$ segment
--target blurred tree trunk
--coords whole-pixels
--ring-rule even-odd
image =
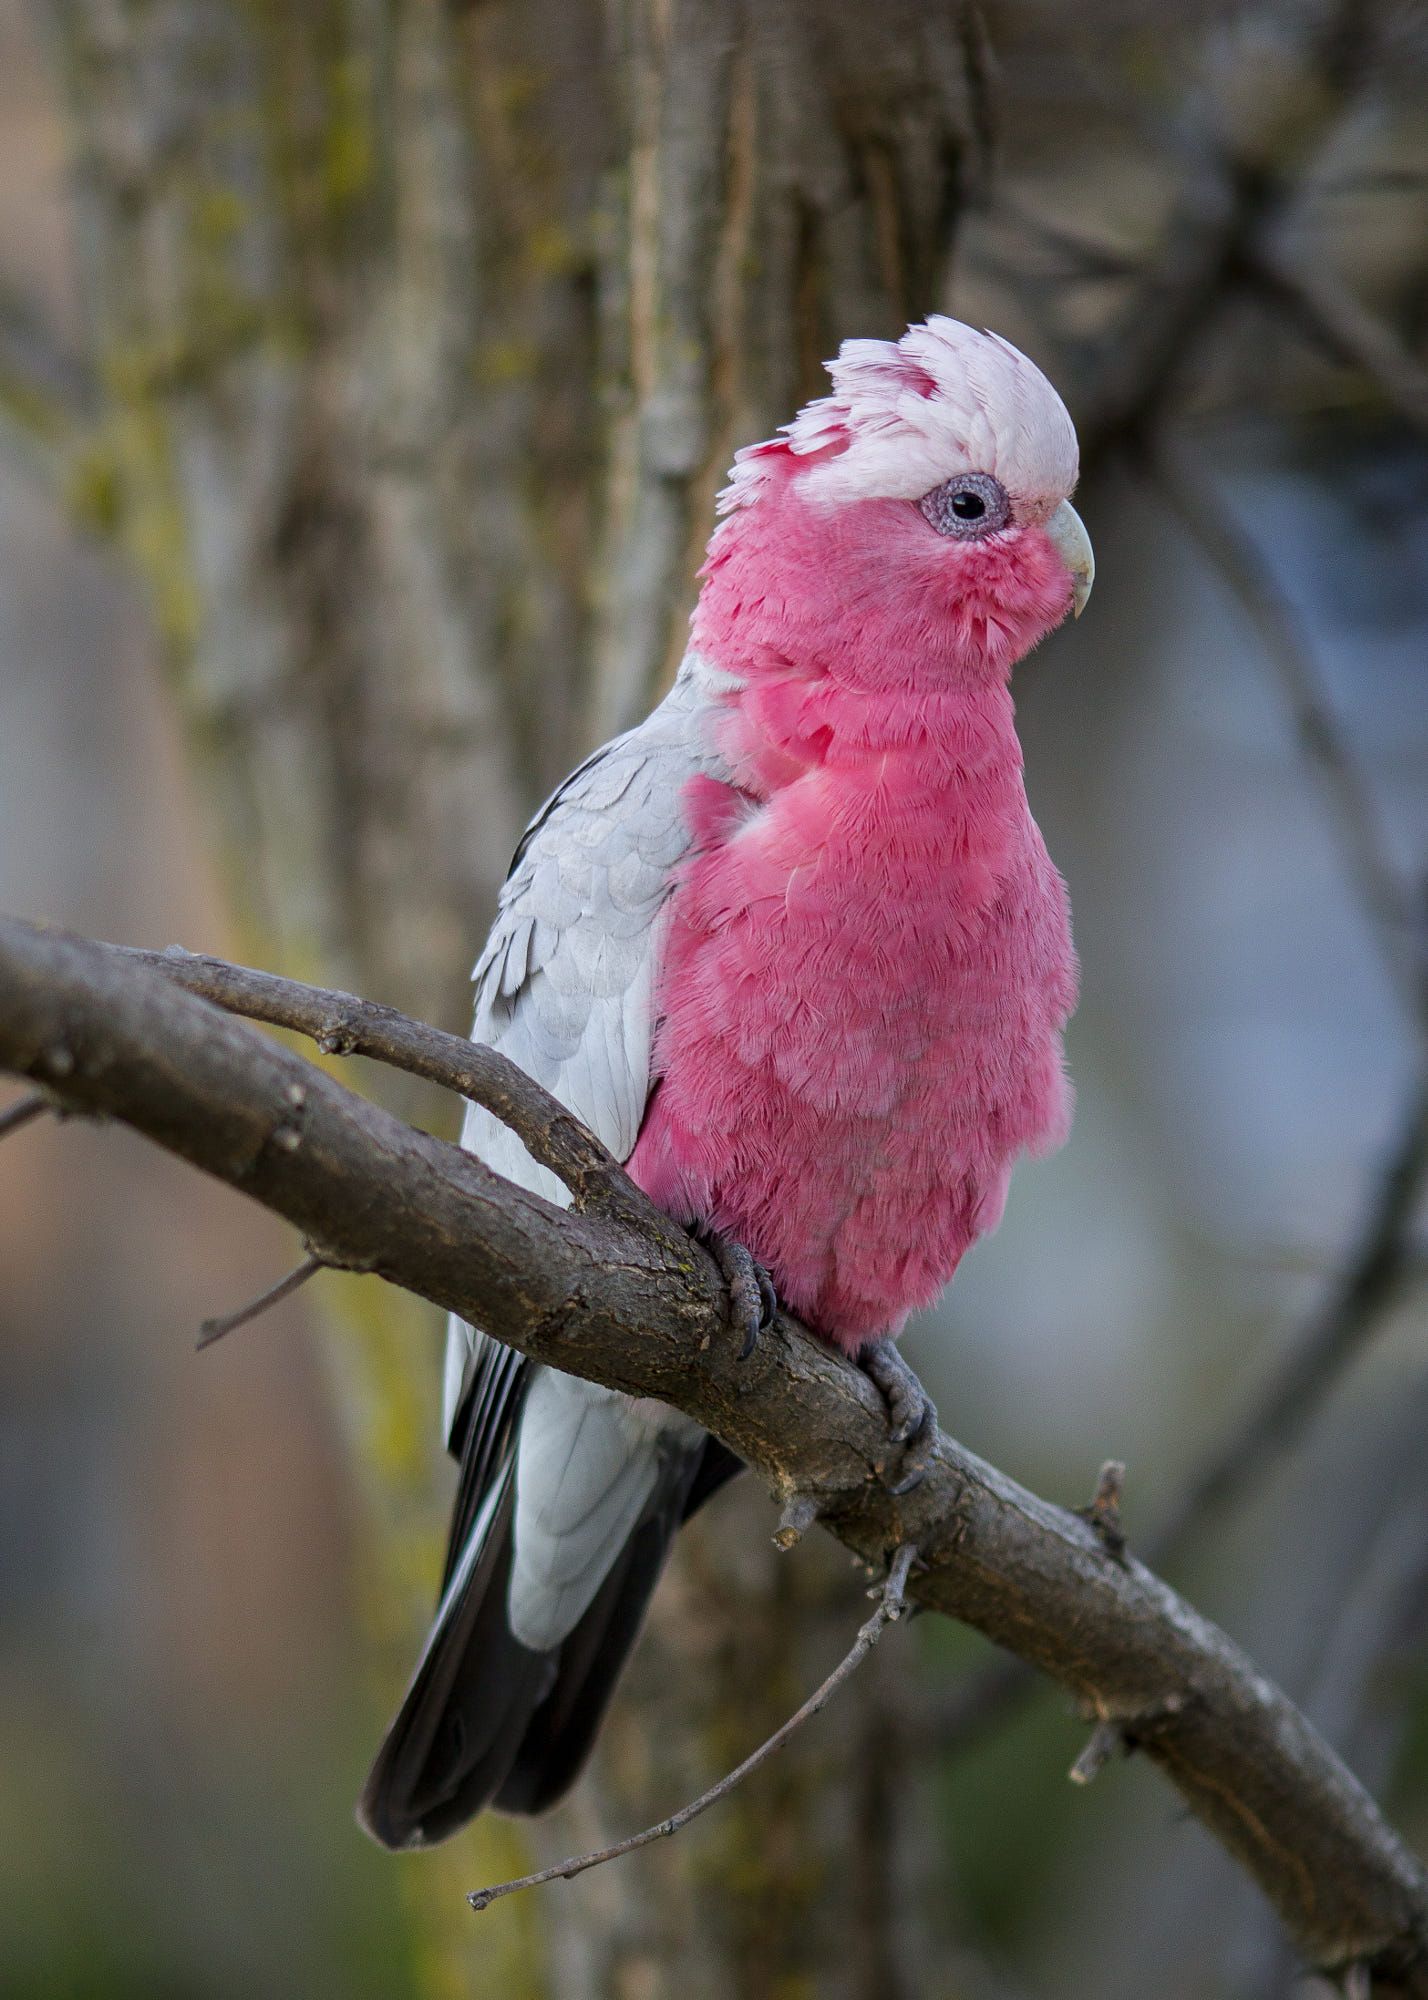
[[[72,473],[75,506],[116,533],[144,576],[247,954],[459,1026],[469,1004],[464,982],[523,812],[592,740],[639,717],[677,660],[715,493],[735,447],[790,416],[843,334],[892,333],[939,302],[957,216],[982,168],[985,138],[978,24],[955,6],[717,0],[405,0],[50,0],[53,41],[72,115],[88,325],[102,417]],[[495,1821],[444,1860],[404,1863],[427,1912],[432,1992],[647,1994],[721,1995],[926,1993],[908,1871],[929,1852],[890,1722],[912,1656],[898,1643],[753,1787],[696,1832],[580,1883],[470,1919],[456,1891],[519,1863],[521,1835]],[[762,1495],[743,1493],[688,1540],[588,1785],[532,1839],[542,1854],[668,1811],[780,1721],[850,1637],[862,1604],[840,1560],[815,1547],[775,1560]],[[342,1330],[333,1363],[378,1530],[371,1589],[394,1702],[434,1571],[439,1528],[432,1497],[435,1370],[400,1301],[351,1287],[361,1324]]]

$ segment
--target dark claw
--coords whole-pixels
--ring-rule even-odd
[[[938,1427],[935,1408],[929,1403],[928,1418],[908,1442],[901,1456],[899,1478],[886,1487],[892,1497],[900,1497],[913,1490],[927,1475],[933,1460]]]
[[[744,1245],[706,1225],[695,1225],[691,1233],[710,1251],[727,1284],[730,1298],[730,1329],[741,1335],[740,1360],[747,1361],[753,1353],[760,1335],[768,1330],[777,1314],[777,1296],[767,1272],[757,1263]]]
[[[938,1429],[937,1410],[929,1395],[892,1340],[886,1338],[869,1343],[860,1353],[859,1364],[881,1393],[888,1407],[890,1443],[902,1447],[896,1480],[885,1479],[886,1488],[895,1498],[904,1495],[920,1483],[931,1466]]]

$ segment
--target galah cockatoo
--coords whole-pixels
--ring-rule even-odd
[[[1077,990],[1067,897],[1026,804],[1009,670],[1090,593],[1092,549],[1069,499],[1079,469],[1075,431],[1060,398],[1034,365],[1002,338],[935,316],[894,342],[849,340],[829,368],[833,387],[774,438],[739,452],[706,561],[688,649],[671,692],[642,724],[596,753],[567,780],[525,831],[476,969],[475,1039],[502,1050],[578,1115],[657,1203],[714,1247],[747,1338],[755,1333],[767,1284],[818,1334],[863,1363],[886,1394],[904,1482],[936,1430],[930,1403],[892,1345],[910,1312],[934,1301],[971,1243],[1000,1219],[1015,1158],[1057,1145],[1069,1124],[1061,1035]],[[682,1413],[537,1366],[461,1322],[451,1324],[443,1421],[461,1475],[441,1600],[425,1653],[363,1793],[359,1817],[378,1841],[398,1849],[442,1840],[485,1806],[535,1813],[562,1796],[583,1763],[677,1529],[738,1463]],[[471,1106],[462,1141],[505,1177],[561,1203],[567,1193],[490,1114]]]

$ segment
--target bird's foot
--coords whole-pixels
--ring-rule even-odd
[[[778,1308],[776,1293],[768,1274],[743,1244],[700,1222],[693,1226],[691,1232],[713,1257],[728,1286],[731,1330],[741,1336],[740,1360],[749,1360],[760,1337],[773,1324]]]
[[[889,1492],[898,1497],[910,1491],[925,1477],[932,1460],[938,1429],[937,1409],[923,1386],[890,1337],[869,1342],[858,1355],[859,1365],[882,1394],[888,1409],[890,1443],[902,1447],[895,1480],[884,1480]]]

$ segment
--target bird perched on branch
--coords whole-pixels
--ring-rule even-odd
[[[833,386],[774,438],[738,453],[675,687],[644,723],[591,756],[541,809],[521,840],[476,977],[475,1039],[499,1048],[577,1113],[662,1208],[703,1235],[727,1275],[738,1336],[752,1344],[777,1295],[814,1330],[866,1366],[888,1400],[899,1485],[915,1482],[936,1427],[931,1404],[893,1345],[910,1311],[933,1302],[971,1243],[999,1221],[1015,1158],[1059,1143],[1070,1118],[1060,1039],[1077,987],[1066,894],[1028,809],[1009,683],[1011,667],[1090,594],[1092,549],[1070,501],[1079,459],[1070,416],[1043,374],[1000,337],[935,316],[894,342],[849,340],[829,368]],[[441,1601],[422,1661],[370,1775],[358,1813],[376,1839],[396,1849],[442,1840],[484,1806],[538,1812],[565,1792],[585,1758],[676,1531],[737,1462],[684,1415],[536,1365],[457,1321],[448,1345],[444,1424],[461,1474]],[[462,1141],[499,1173],[559,1203],[569,1197],[490,1113],[469,1107]]]

